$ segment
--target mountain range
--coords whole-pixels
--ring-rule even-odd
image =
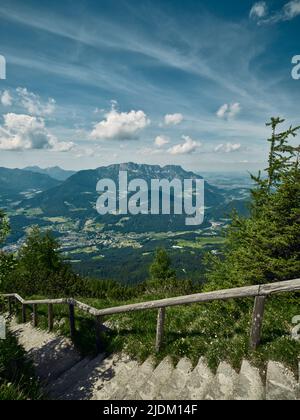
[[[44,170],[32,167],[33,172],[27,168],[23,170],[0,168],[0,207],[18,210],[23,209],[28,215],[30,211],[48,218],[59,217],[65,217],[78,220],[84,224],[86,220],[92,218],[101,223],[105,223],[109,229],[113,227],[128,231],[145,230],[143,231],[177,230],[184,227],[185,216],[150,216],[140,215],[128,218],[122,222],[122,226],[118,223],[125,217],[112,215],[100,216],[96,211],[95,206],[99,195],[96,191],[97,182],[101,179],[111,179],[117,184],[120,171],[128,171],[128,182],[136,178],[145,180],[149,185],[153,179],[166,179],[170,181],[176,178],[182,181],[186,179],[202,179],[202,177],[192,172],[185,171],[182,167],[173,165],[162,167],[155,165],[141,165],[132,163],[102,167],[92,170],[85,170],[74,173],[57,168],[51,168]],[[213,186],[205,181],[205,192],[206,222],[212,219],[228,216],[231,211],[232,207],[237,207],[240,212],[245,212],[244,201],[230,195],[230,191]],[[60,178],[66,177],[64,181],[49,177],[50,172]]]
[[[112,179],[118,185],[119,171],[127,171],[129,183],[132,179],[144,179],[149,185],[152,179],[202,179],[200,175],[186,171],[182,167],[173,165],[162,167],[155,165],[140,165],[132,163],[112,165],[91,170],[85,170],[70,174],[62,174],[61,170],[54,173],[65,176],[66,180],[58,180],[34,168],[25,170],[0,168],[0,208],[5,210],[9,217],[11,226],[11,232],[5,248],[8,252],[14,252],[23,244],[30,226],[37,225],[44,230],[51,230],[60,241],[61,250],[70,261],[78,273],[99,278],[113,278],[123,282],[139,282],[147,277],[148,267],[153,258],[153,254],[158,247],[165,247],[170,253],[181,277],[188,274],[196,280],[199,275],[199,262],[207,249],[217,250],[223,242],[221,231],[228,223],[232,209],[236,209],[242,214],[247,214],[248,195],[245,188],[237,188],[234,183],[232,188],[219,188],[205,181],[205,222],[200,226],[186,226],[186,216],[163,215],[155,216],[143,215],[129,216],[109,214],[101,217],[95,209],[99,195],[95,189],[99,179]],[[184,273],[181,266],[185,267]]]
[[[73,171],[65,170],[57,166],[43,169],[37,166],[29,166],[31,167],[26,167],[22,170],[30,172],[42,174],[50,176],[50,177],[59,181],[64,181],[76,173],[76,171]]]
[[[175,178],[184,181],[184,179],[202,179],[201,176],[186,171],[179,166],[167,166],[163,167],[152,165],[140,165],[132,163],[113,165],[92,170],[80,171],[70,177],[65,181],[30,198],[22,201],[21,207],[25,209],[40,209],[46,217],[60,217],[77,218],[84,221],[90,218],[96,218],[99,222],[108,224],[109,229],[112,225],[116,225],[125,216],[117,216],[111,215],[103,216],[99,216],[95,208],[96,201],[99,195],[96,191],[97,182],[101,179],[112,179],[117,185],[120,171],[128,171],[128,182],[136,178],[145,180],[148,184],[154,179],[166,179],[170,181]],[[130,217],[122,223],[122,229],[130,231],[151,230],[160,231],[160,230],[184,228],[185,217],[177,216],[139,216]],[[207,208],[207,218],[211,218],[216,210],[221,206],[226,205],[226,197],[223,191],[205,182],[205,204]]]
[[[15,200],[23,200],[26,196],[31,197],[34,192],[39,192],[54,188],[60,185],[60,181],[56,180],[45,174],[39,174],[31,172],[18,169],[14,169],[0,168],[0,206],[6,207],[7,201],[11,202]]]

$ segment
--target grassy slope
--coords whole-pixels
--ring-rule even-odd
[[[12,334],[8,332],[6,340],[0,340],[0,400],[26,400],[31,399],[35,400],[40,398],[41,396],[38,385],[34,377],[34,371],[31,363],[26,360],[25,356],[25,352],[23,348],[19,346],[16,339]]]
[[[186,355],[196,364],[200,356],[205,356],[211,368],[215,369],[221,361],[227,360],[238,369],[243,358],[251,359],[255,365],[263,367],[268,360],[280,361],[291,367],[296,372],[298,368],[298,360],[300,353],[300,341],[296,341],[291,338],[292,318],[300,314],[299,294],[274,297],[268,299],[265,317],[262,342],[257,352],[249,352],[249,335],[253,306],[253,299],[245,299],[238,302],[215,303],[172,308],[167,309],[167,316],[164,345],[160,354],[156,356],[154,350],[157,311],[147,311],[131,314],[125,314],[111,317],[107,320],[112,331],[105,334],[104,339],[108,351],[126,350],[129,354],[142,361],[151,355],[155,355],[159,361],[167,355],[171,355],[175,362]],[[77,344],[84,353],[94,352],[95,339],[93,318],[77,312],[76,316],[78,333]],[[55,307],[56,328],[68,336],[68,309],[64,307]],[[81,299],[97,308],[101,308],[122,305],[125,303],[109,300],[93,300]],[[47,308],[39,307],[39,322],[41,327],[47,328]],[[143,299],[148,301],[162,296],[148,296]]]

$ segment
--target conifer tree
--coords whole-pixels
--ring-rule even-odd
[[[278,127],[285,121],[279,118],[273,118],[267,125],[272,128],[272,137],[268,140],[270,144],[269,163],[266,169],[266,175],[251,176],[256,185],[251,192],[250,218],[243,218],[234,213],[232,224],[226,233],[226,243],[222,257],[214,256],[208,256],[208,289],[223,288],[288,280],[300,277],[300,176],[299,159],[300,147],[292,144],[291,140],[296,136],[300,127],[290,127],[287,131],[278,131]]]

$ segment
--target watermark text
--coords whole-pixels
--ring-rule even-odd
[[[292,78],[295,80],[300,80],[300,55],[295,55],[292,59],[292,63],[294,66],[292,70]]]
[[[2,55],[0,55],[0,80],[5,80],[6,78],[6,60],[4,56]]]
[[[4,317],[2,316],[0,316],[0,340],[5,340],[6,338],[6,321]]]
[[[292,338],[297,341],[300,341],[300,315],[293,317],[292,324],[295,325],[296,325],[292,330]]]
[[[187,215],[185,222],[187,226],[194,226],[201,225],[204,220],[204,213],[205,209],[204,202],[204,191],[205,183],[203,179],[186,179],[182,181],[179,179],[167,180],[169,179],[152,179],[150,183],[142,179],[134,179],[129,182],[127,171],[119,171],[118,187],[113,179],[103,179],[99,181],[96,188],[100,196],[97,201],[96,207],[99,214],[103,216],[108,214],[121,215]]]

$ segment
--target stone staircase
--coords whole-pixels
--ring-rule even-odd
[[[69,400],[170,400],[178,401],[183,400],[295,400],[300,399],[300,385],[293,373],[277,362],[269,362],[266,371],[262,374],[247,361],[243,361],[239,374],[226,363],[221,363],[215,375],[207,366],[204,359],[200,359],[198,365],[194,368],[189,360],[184,357],[175,367],[170,358],[165,358],[157,367],[150,358],[142,364],[132,360],[124,354],[117,354],[106,357],[104,353],[94,358],[82,358],[69,340],[34,328],[29,324],[18,325],[11,321],[10,329],[17,335],[20,342],[34,362],[37,374],[42,384],[46,394],[50,399]]]

